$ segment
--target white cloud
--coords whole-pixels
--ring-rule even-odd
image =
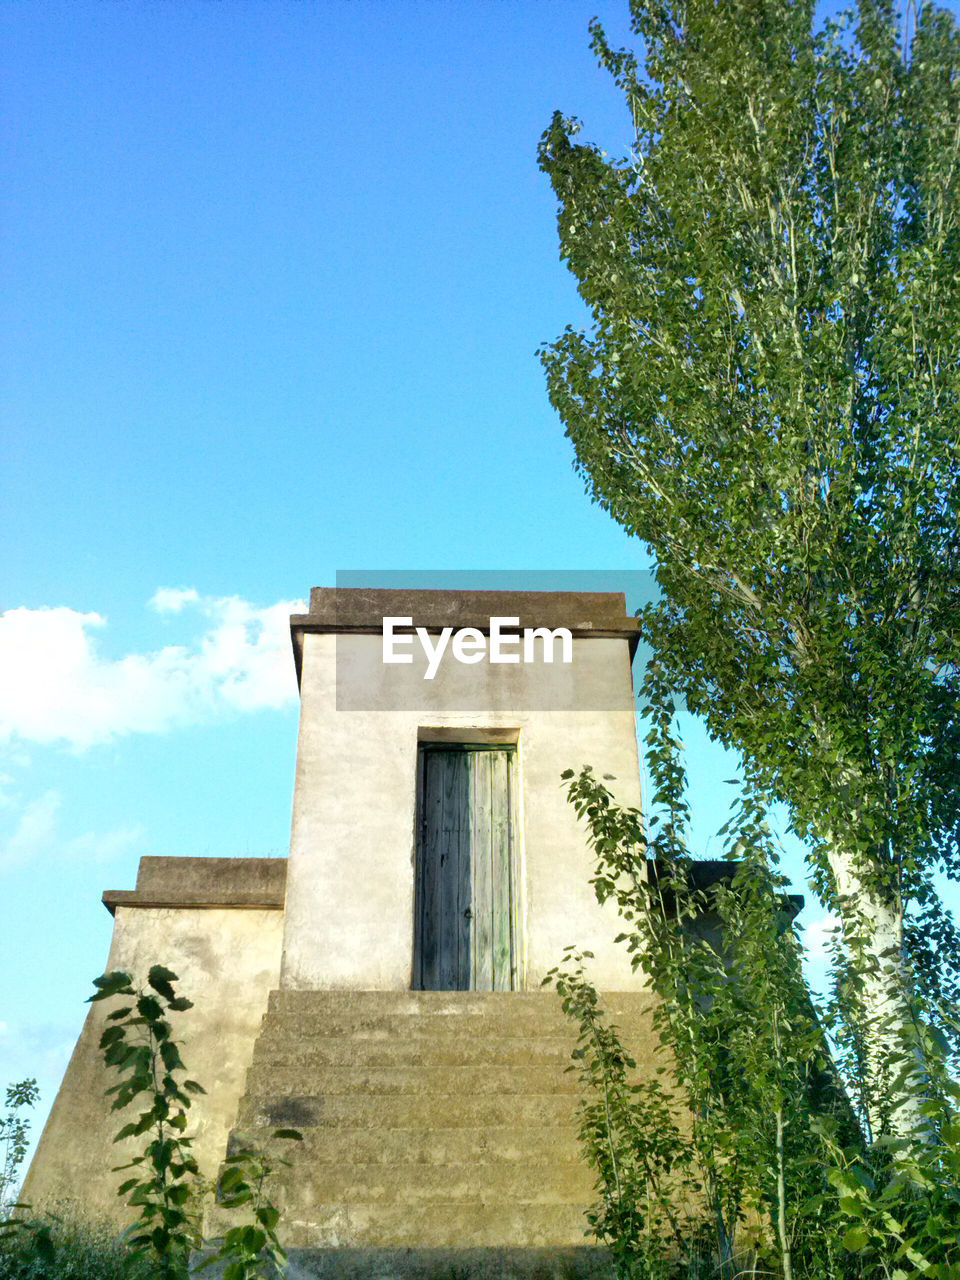
[[[0,869],[4,870],[41,860],[49,862],[54,856],[59,859],[79,859],[88,864],[92,862],[103,863],[115,859],[142,842],[145,833],[140,825],[115,829],[107,832],[88,832],[72,837],[63,837],[57,821],[62,800],[56,791],[50,790],[25,805],[11,834],[0,843]]]
[[[160,587],[148,603],[150,607],[161,613],[180,613],[187,604],[199,603],[200,597],[195,588],[168,588]]]
[[[0,616],[0,739],[69,744],[82,749],[133,732],[163,732],[176,726],[212,720],[226,713],[280,707],[296,699],[296,684],[289,637],[289,615],[304,610],[304,602],[292,599],[261,609],[242,599],[201,597],[191,589],[160,588],[150,603],[161,612],[178,612],[187,604],[195,605],[208,626],[194,642],[110,660],[98,652],[97,633],[106,627],[106,619],[96,612],[84,613],[65,607],[11,610]]]
[[[50,791],[26,805],[15,828],[0,848],[0,866],[8,868],[28,863],[44,851],[49,851],[54,845],[57,813],[61,800],[55,791]]]
[[[839,925],[839,918],[835,913],[829,912],[811,921],[805,926],[803,934],[804,960],[807,965],[814,968],[827,968],[830,958],[829,946],[833,933]]]

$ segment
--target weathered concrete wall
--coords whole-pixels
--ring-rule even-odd
[[[214,1178],[225,1150],[270,989],[278,985],[282,934],[282,897],[276,902],[278,874],[282,888],[282,860],[238,859],[142,859],[137,891],[104,895],[110,901],[125,899],[128,905],[115,905],[115,927],[106,969],[124,969],[144,978],[151,964],[162,963],[179,975],[178,992],[193,1000],[195,1008],[175,1016],[174,1031],[190,1076],[198,1080],[208,1092],[196,1099],[190,1112],[195,1155],[206,1178]],[[103,1066],[97,1043],[114,1001],[92,1004],[25,1181],[21,1198],[35,1207],[72,1208],[88,1217],[121,1221],[130,1216],[116,1197],[116,1186],[130,1174],[110,1171],[142,1150],[143,1138],[112,1145],[112,1136],[134,1112],[111,1112],[103,1091],[119,1078]],[[255,900],[274,899],[274,905],[218,906],[215,899],[239,895]],[[225,886],[217,893],[216,863],[228,863]],[[152,901],[171,901],[193,900],[193,906],[144,905]]]
[[[408,989],[413,978],[417,741],[445,736],[459,741],[498,740],[516,741],[522,793],[520,875],[526,989],[534,989],[571,941],[595,952],[591,973],[600,988],[632,991],[643,984],[612,940],[618,931],[614,909],[598,907],[588,880],[592,866],[584,830],[566,799],[560,774],[587,763],[617,779],[610,784],[621,803],[640,805],[640,785],[628,634],[574,634],[574,664],[497,666],[487,660],[468,666],[446,659],[429,685],[422,680],[426,662],[417,644],[412,665],[383,667],[381,635],[363,631],[312,630],[307,617],[297,642],[301,669],[301,715],[288,878],[282,985],[289,988]],[[379,707],[366,710],[338,710],[338,682],[348,678],[366,690],[383,688]]]

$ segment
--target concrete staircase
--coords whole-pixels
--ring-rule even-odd
[[[578,1087],[576,1073],[566,1073],[575,1032],[552,992],[367,992],[281,990],[272,992],[247,1078],[235,1132],[265,1140],[275,1127],[296,1127],[305,1135],[303,1143],[273,1143],[271,1148],[292,1162],[274,1173],[270,1193],[282,1215],[282,1237],[287,1245],[319,1248],[566,1247],[586,1244],[584,1210],[594,1201],[593,1176],[579,1155],[574,1118]],[[608,997],[607,1008],[633,1047],[650,1043],[650,997],[632,993]]]

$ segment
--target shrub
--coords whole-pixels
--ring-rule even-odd
[[[147,1261],[132,1265],[125,1244],[114,1228],[104,1224],[89,1224],[51,1217],[22,1221],[20,1227],[0,1240],[0,1280],[153,1280],[153,1274]]]

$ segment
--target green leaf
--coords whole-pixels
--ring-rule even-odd
[[[118,994],[134,994],[130,982],[130,976],[117,970],[103,975],[93,981],[98,990],[86,1002],[91,1003],[111,998]]]
[[[99,989],[107,991],[112,991],[124,987],[132,986],[132,980],[130,975],[124,971],[117,970],[107,972],[93,980],[93,985]]]
[[[252,1255],[257,1255],[267,1242],[267,1236],[263,1231],[253,1226],[248,1226],[244,1228],[244,1234],[243,1238],[245,1246]]]
[[[842,1240],[843,1247],[854,1252],[859,1252],[865,1249],[870,1241],[870,1232],[865,1226],[858,1224],[849,1228],[844,1234]]]
[[[168,984],[178,980],[177,974],[162,965],[156,964],[149,969],[148,976],[148,981],[155,989],[158,982]]]
[[[165,1068],[169,1072],[183,1067],[183,1065],[178,1048],[174,1042],[170,1040],[165,1040],[160,1046],[160,1055]]]
[[[223,1193],[228,1193],[245,1184],[241,1170],[234,1166],[226,1170],[221,1176],[219,1180],[219,1190]]]
[[[138,998],[136,1006],[142,1017],[146,1019],[148,1023],[155,1023],[162,1020],[163,1011],[158,1001],[153,996],[145,995]]]

